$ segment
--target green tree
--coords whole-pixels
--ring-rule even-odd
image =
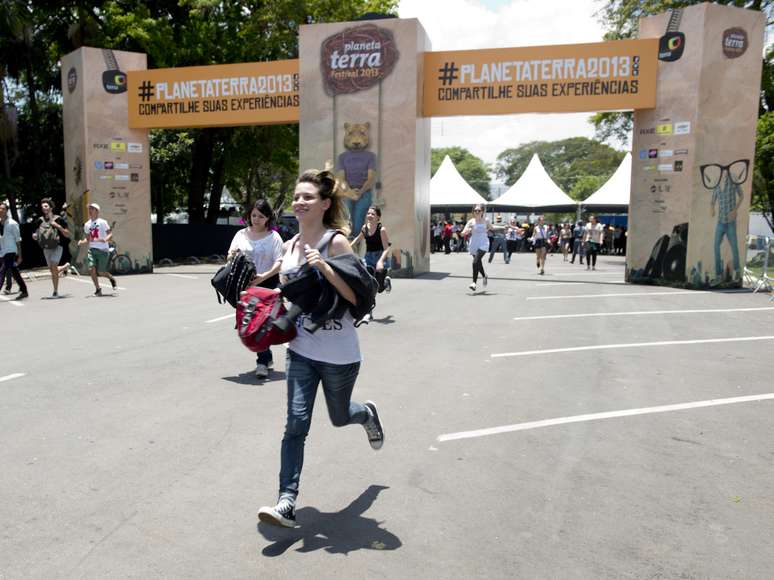
[[[756,153],[753,177],[753,188],[752,209],[762,212],[770,227],[774,230],[774,112],[767,112],[759,118],[756,143]]]
[[[547,172],[560,188],[579,201],[586,198],[590,180],[585,180],[576,189],[576,183],[588,176],[596,178],[602,183],[611,176],[626,154],[601,142],[583,137],[575,137],[553,142],[534,141],[515,148],[505,150],[498,155],[496,163],[496,174],[510,186],[522,175],[534,153],[538,155]],[[575,197],[581,195],[585,197]]]
[[[599,12],[599,17],[606,31],[604,37],[608,41],[636,37],[640,18],[661,13],[671,9],[684,8],[707,0],[608,0]],[[629,112],[601,112],[591,116],[588,121],[595,126],[595,136],[599,141],[627,143],[633,126],[633,114]],[[771,110],[774,105],[774,52],[770,49],[766,55],[763,66],[760,114]],[[767,17],[767,27],[773,23],[774,0],[715,0],[715,3],[763,11]]]
[[[463,147],[449,147],[443,148],[432,149],[431,154],[431,175],[434,175],[444,158],[448,155],[454,164],[457,170],[470,186],[478,192],[486,199],[490,199],[490,170],[488,165],[482,160]]]

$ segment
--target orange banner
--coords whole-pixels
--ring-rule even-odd
[[[578,112],[654,108],[656,103],[656,86],[658,39],[640,39],[587,44],[424,53],[424,117],[466,115],[490,115],[535,112]]]
[[[207,127],[264,124],[299,123],[299,60],[277,61],[131,71],[127,72],[129,115],[129,128]]]

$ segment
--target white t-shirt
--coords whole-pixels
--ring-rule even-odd
[[[283,247],[283,242],[280,236],[276,231],[272,231],[263,238],[256,240],[251,240],[247,234],[247,227],[236,233],[229,247],[229,252],[239,250],[251,259],[255,266],[257,274],[266,272],[272,268],[277,260],[282,257]]]
[[[350,364],[362,361],[358,338],[353,318],[347,309],[342,318],[328,321],[313,334],[303,328],[303,323],[307,316],[302,314],[297,320],[296,328],[297,336],[289,342],[288,348],[296,353],[312,360],[334,364]],[[303,252],[297,243],[292,243],[283,258],[281,274],[289,279],[293,278],[298,275],[299,268],[306,261]],[[328,245],[319,252],[324,257],[328,257]]]
[[[100,250],[107,251],[109,250],[109,246],[108,242],[102,241],[96,241],[99,239],[105,239],[110,231],[110,228],[107,222],[103,218],[98,218],[95,220],[91,220],[91,219],[84,224],[84,232],[89,240],[89,247]]]
[[[596,243],[601,244],[603,240],[604,230],[604,225],[600,223],[593,225],[590,221],[586,226],[586,230],[588,238],[588,241]]]

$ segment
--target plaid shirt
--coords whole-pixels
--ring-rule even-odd
[[[737,196],[741,199],[743,195],[740,185],[734,184],[727,176],[721,188],[720,184],[713,189],[712,206],[718,201],[718,223],[726,223],[735,221],[735,218],[730,220],[729,215],[737,206]]]

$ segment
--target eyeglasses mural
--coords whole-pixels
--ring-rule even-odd
[[[711,164],[701,165],[700,170],[703,184],[706,189],[713,189],[720,184],[724,171],[733,184],[740,185],[748,179],[750,159],[739,159],[727,165]]]

